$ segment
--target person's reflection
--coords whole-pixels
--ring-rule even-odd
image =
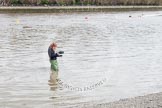
[[[50,90],[55,91],[56,90],[58,85],[57,84],[58,72],[54,71],[51,69],[51,71],[50,78],[48,82],[49,82]]]

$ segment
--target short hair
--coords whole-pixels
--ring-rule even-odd
[[[51,48],[56,47],[57,47],[57,44],[53,42],[50,46]]]

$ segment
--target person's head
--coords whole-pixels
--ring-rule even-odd
[[[57,47],[57,44],[53,42],[50,46],[54,51]]]

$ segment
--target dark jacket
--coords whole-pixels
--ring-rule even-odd
[[[50,60],[57,60],[57,57],[60,57],[59,54],[55,53],[55,52],[50,46],[48,49],[48,53]]]

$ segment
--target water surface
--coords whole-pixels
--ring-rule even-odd
[[[21,107],[28,108],[42,108],[46,107],[51,108],[55,108],[74,107],[78,106],[83,107],[94,103],[96,104],[118,100],[124,98],[132,97],[162,91],[162,61],[161,57],[162,53],[162,39],[161,35],[162,21],[162,11],[152,12],[133,12],[95,13],[72,13],[42,14],[0,14],[0,95],[0,107],[5,108],[17,108]],[[48,82],[50,74],[50,65],[47,53],[48,46],[53,41],[57,42],[58,46],[58,50],[66,51],[63,57],[58,59],[60,69],[58,77],[60,81],[56,86],[50,86]]]

